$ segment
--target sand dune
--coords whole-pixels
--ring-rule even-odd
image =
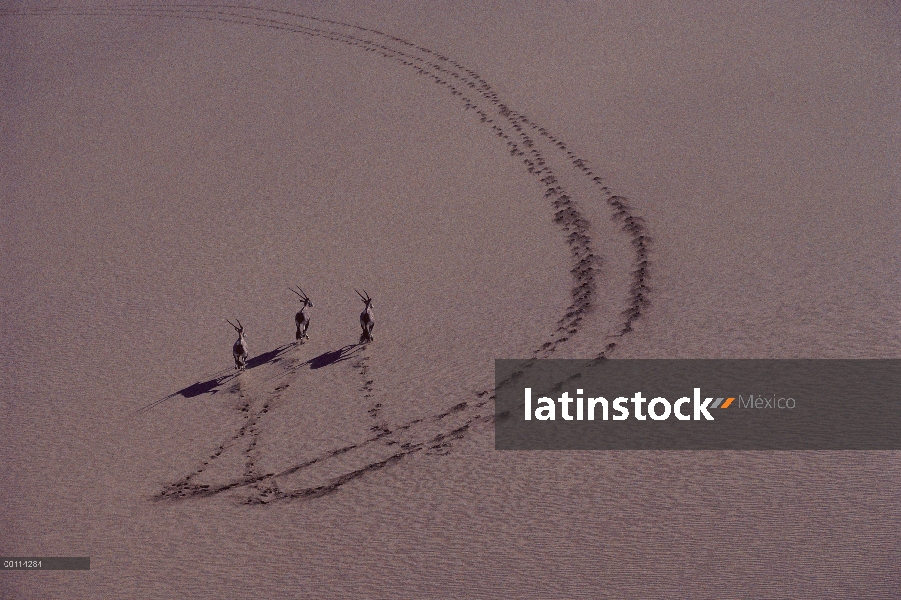
[[[898,245],[898,13],[891,7],[806,4],[691,8],[623,4],[489,4],[169,5],[61,7],[7,3],[0,10],[3,63],[3,322],[8,361],[2,377],[2,555],[91,555],[90,572],[0,573],[2,597],[460,597],[895,597],[898,579],[897,453],[498,452],[493,449],[493,359],[517,357],[898,357]],[[310,340],[293,344],[296,297],[285,288],[299,283],[312,297]],[[376,325],[372,344],[361,344],[356,287],[372,293]],[[233,331],[223,320],[240,318],[247,331],[250,357],[245,372],[232,370]]]

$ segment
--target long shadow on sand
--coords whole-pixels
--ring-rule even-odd
[[[192,399],[207,394],[216,394],[221,386],[235,378],[241,372],[236,370],[222,371],[214,377],[205,381],[196,382],[151,403],[137,410],[137,414],[146,412],[167,401],[178,396],[188,399]],[[297,368],[308,366],[312,369],[317,369],[353,358],[360,347],[358,344],[350,344],[338,349],[324,353],[298,365]],[[283,345],[249,359],[246,365],[246,371],[266,365],[280,362],[287,351],[296,345],[292,343]]]
[[[281,355],[294,346],[294,344],[286,344],[277,348],[256,356],[247,361],[246,368],[250,369],[256,368],[271,363],[279,362]]]
[[[357,352],[360,348],[360,344],[350,344],[336,350],[324,353],[308,361],[309,365],[311,369],[319,369],[340,362],[351,359],[356,356]]]

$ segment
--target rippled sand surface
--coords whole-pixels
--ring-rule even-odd
[[[500,452],[493,450],[493,359],[518,357],[703,358],[899,358],[901,76],[901,15],[893,6],[808,3],[723,8],[637,3],[348,3],[235,6],[103,4],[65,8],[8,2],[0,7],[2,327],[5,365],[0,374],[0,555],[92,557],[90,572],[0,573],[0,598],[313,598],[897,597],[901,473],[897,452]],[[308,342],[294,343],[294,315],[300,305],[288,285],[300,285],[314,301]],[[372,344],[360,344],[357,288],[371,294],[376,322]],[[246,371],[232,371],[233,332],[225,318],[244,324],[250,356]]]

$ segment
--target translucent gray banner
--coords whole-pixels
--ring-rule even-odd
[[[606,450],[901,450],[901,360],[496,360],[496,384],[495,446],[500,450],[602,449]]]
[[[0,557],[0,570],[90,570],[90,557]]]

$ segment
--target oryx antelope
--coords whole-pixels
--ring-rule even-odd
[[[374,320],[372,312],[372,299],[364,289],[365,296],[355,289],[355,291],[365,304],[365,310],[360,315],[360,322],[362,330],[360,341],[360,343],[369,342],[374,340],[372,332],[374,325]]]
[[[290,288],[287,289],[298,295],[302,303],[300,311],[296,313],[295,318],[296,328],[296,339],[302,343],[304,339],[308,339],[307,330],[310,323],[310,318],[305,313],[306,308],[314,306],[312,302],[299,286],[297,286],[297,290]]]
[[[245,339],[244,329],[237,318],[237,325],[236,325],[227,319],[226,320],[235,330],[239,336],[238,340],[233,344],[233,354],[235,362],[235,369],[244,370],[247,361],[248,353],[248,348]]]

